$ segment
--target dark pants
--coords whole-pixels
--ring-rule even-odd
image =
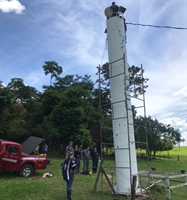
[[[89,159],[83,159],[83,172],[88,172],[89,170]]]
[[[71,191],[72,186],[74,179],[69,179],[71,180],[66,180],[67,186],[67,191]]]
[[[96,173],[97,172],[98,160],[92,160],[92,167],[93,173]]]
[[[75,162],[76,166],[75,171],[77,173],[79,173],[80,163],[80,158],[75,158]]]

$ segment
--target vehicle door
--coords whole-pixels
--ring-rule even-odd
[[[19,145],[13,144],[8,144],[10,145],[6,145],[6,150],[2,158],[2,169],[6,169],[7,170],[13,171],[17,169],[21,153],[21,147]]]
[[[2,162],[2,158],[4,154],[5,150],[5,145],[1,144],[0,145],[0,170],[1,168]]]

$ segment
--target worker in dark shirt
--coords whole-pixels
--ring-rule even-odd
[[[119,8],[115,3],[116,2],[112,2],[112,6],[110,6],[110,7],[113,12],[112,17],[117,16],[119,16],[118,12]]]
[[[82,144],[78,149],[78,145],[75,145],[74,153],[75,163],[76,164],[75,173],[78,174],[79,172],[80,164],[81,154]]]
[[[67,152],[67,157],[65,161],[61,164],[62,168],[62,176],[65,181],[66,181],[67,187],[67,196],[68,200],[71,200],[71,189],[73,184],[74,178],[74,172],[76,165],[74,161],[73,162],[73,158],[74,154],[71,152]]]
[[[98,152],[97,153],[97,148],[95,147],[91,153],[92,161],[92,167],[93,173],[96,173],[97,171],[98,162],[100,158]]]

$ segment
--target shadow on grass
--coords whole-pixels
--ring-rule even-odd
[[[168,156],[160,155],[156,155],[151,158],[154,159],[159,158],[157,159],[162,158],[167,159],[171,159],[170,155],[168,158]]]
[[[18,173],[14,172],[5,171],[1,171],[0,174],[0,178],[14,178],[19,177]]]

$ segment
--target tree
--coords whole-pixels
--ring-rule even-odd
[[[110,99],[111,99],[110,93],[109,80],[109,63],[106,63],[101,66],[97,67],[98,68],[98,72],[97,73],[99,76],[96,82],[99,84],[98,88],[95,88],[92,94],[93,98],[93,106],[98,109],[99,104],[99,100],[101,105],[100,110],[101,111],[99,111],[101,120],[105,122],[103,124],[104,126],[102,130],[104,136],[103,138],[103,142],[105,139],[106,143],[108,141],[113,142],[112,133],[111,125],[112,127],[111,111],[112,113],[111,107],[111,103]],[[133,66],[129,68],[129,75],[130,91],[132,95],[138,97],[136,96],[143,94],[148,86],[144,85],[148,80],[147,78],[143,78],[142,75],[143,71],[141,68]],[[132,105],[133,114],[134,116],[136,115],[136,111]],[[97,123],[98,131],[98,133],[100,132],[99,125],[101,123]],[[98,138],[96,139],[100,139],[98,134]]]
[[[22,88],[24,86],[24,82],[23,79],[19,78],[12,78],[10,82],[8,83],[7,87],[11,89],[13,91],[19,91],[21,87]]]
[[[138,67],[133,65],[132,66],[128,68],[129,76],[130,91],[133,96],[137,97],[142,94],[146,92],[146,90],[145,90],[148,86],[149,85],[145,85],[148,81],[149,80],[148,78],[144,78],[143,75],[144,71],[142,67]],[[97,80],[97,82],[100,81],[102,86],[107,87],[109,86],[109,63],[106,63],[102,65],[103,66],[98,68],[98,72],[99,74],[99,70],[101,75],[100,80]]]
[[[97,74],[99,74],[99,78],[96,82],[100,85],[100,88],[96,88],[93,93],[94,103],[97,107],[98,105],[99,99],[99,95],[101,95],[101,102],[103,111],[108,114],[111,114],[110,98],[109,77],[109,63],[105,63],[100,67],[98,67],[98,71]],[[149,79],[147,78],[143,78],[142,73],[143,75],[144,70],[143,69],[139,67],[132,66],[128,68],[129,74],[129,80],[131,96],[132,95],[136,97],[146,92],[146,87],[147,89],[148,85],[144,85],[148,82]]]
[[[147,117],[145,117],[139,116],[134,119],[134,123],[136,124],[135,133],[135,138],[137,142],[136,147],[139,148],[146,149],[150,160],[151,156],[152,151],[154,156],[156,155],[157,151],[161,151],[166,150],[168,151],[172,149],[174,144],[176,144],[176,142],[180,141],[181,136],[179,132],[169,125],[164,124],[160,122],[156,119],[152,120],[151,116]],[[147,130],[145,130],[145,123],[147,127]],[[148,142],[148,148],[147,150],[147,146],[146,142]],[[147,139],[146,136],[146,131],[147,133]]]
[[[16,103],[12,105],[9,111],[9,120],[7,132],[6,138],[10,140],[19,141],[23,138],[21,137],[28,137],[29,133],[27,126],[26,117],[27,110],[25,109],[24,105],[19,103]]]
[[[39,93],[34,87],[28,86],[25,85],[23,79],[19,78],[12,78],[10,82],[8,83],[7,88],[8,88],[13,92],[17,99],[15,99],[19,102],[20,101],[22,103],[28,99],[34,98],[38,98]]]
[[[169,125],[165,125],[166,127],[166,133],[165,131],[162,135],[163,147],[164,150],[167,150],[168,154],[168,158],[169,156],[169,150],[172,150],[174,146],[175,144],[176,146],[176,144],[181,142],[181,135],[179,130],[178,129],[174,129],[174,128],[170,126],[170,123]]]
[[[80,126],[83,125],[85,127],[88,117],[88,113],[90,109],[91,103],[91,99],[89,93],[79,86],[69,87],[64,93],[63,92],[60,96],[60,102],[56,105],[55,105],[51,114],[52,116],[54,126],[58,128],[58,132],[59,132],[61,136],[61,140],[64,140],[66,143],[69,139],[73,139],[78,133],[80,129]]]
[[[91,147],[92,149],[95,144],[93,141],[93,139],[90,133],[90,129],[89,131],[85,125],[81,125],[79,129],[78,134],[74,137],[76,137],[77,142],[85,147],[88,147],[89,145],[90,149]]]
[[[5,87],[4,88],[0,88],[0,138],[5,140],[8,132],[9,126],[9,124],[11,120],[11,108],[14,103],[15,103],[16,99],[15,95],[12,92],[9,88]]]
[[[129,76],[130,92],[134,97],[138,97],[140,95],[145,93],[147,91],[145,90],[148,86],[149,85],[145,85],[148,81],[149,79],[148,78],[144,78],[143,75],[144,71],[142,67],[138,67],[133,65],[134,66],[129,67],[128,72],[129,70]]]
[[[1,80],[0,83],[0,89],[4,88],[5,86]]]
[[[0,111],[2,111],[6,108],[10,108],[8,107],[10,106],[16,101],[16,97],[15,96],[11,91],[10,89],[5,87],[6,88],[1,88],[0,91]]]
[[[92,141],[92,132],[90,132],[90,122],[92,119],[92,113],[95,112],[93,105],[91,93],[94,85],[90,79],[89,75],[80,76],[76,75],[68,75],[62,78],[58,76],[56,80],[53,84],[53,86],[47,87],[45,91],[41,95],[41,115],[45,118],[45,122],[43,121],[41,125],[37,124],[37,132],[39,133],[45,132],[45,138],[52,143],[56,143],[55,147],[60,144],[64,145],[71,139],[78,142],[77,135],[84,137],[86,134]],[[46,121],[47,123],[47,131],[45,131],[45,123]],[[53,131],[48,131],[53,129]]]
[[[56,82],[54,84],[55,88],[56,88],[60,89],[64,91],[64,89],[69,88],[67,87],[79,86],[86,90],[90,92],[93,90],[94,86],[94,85],[91,79],[90,80],[90,75],[84,75],[83,77],[76,74],[77,75],[66,75],[65,77],[61,78],[62,77],[57,77]]]
[[[53,77],[57,78],[63,71],[62,67],[58,65],[59,64],[54,61],[45,61],[45,65],[43,65],[43,70],[44,68],[45,75],[51,74],[50,79],[50,87],[52,83],[52,78],[55,78]]]

